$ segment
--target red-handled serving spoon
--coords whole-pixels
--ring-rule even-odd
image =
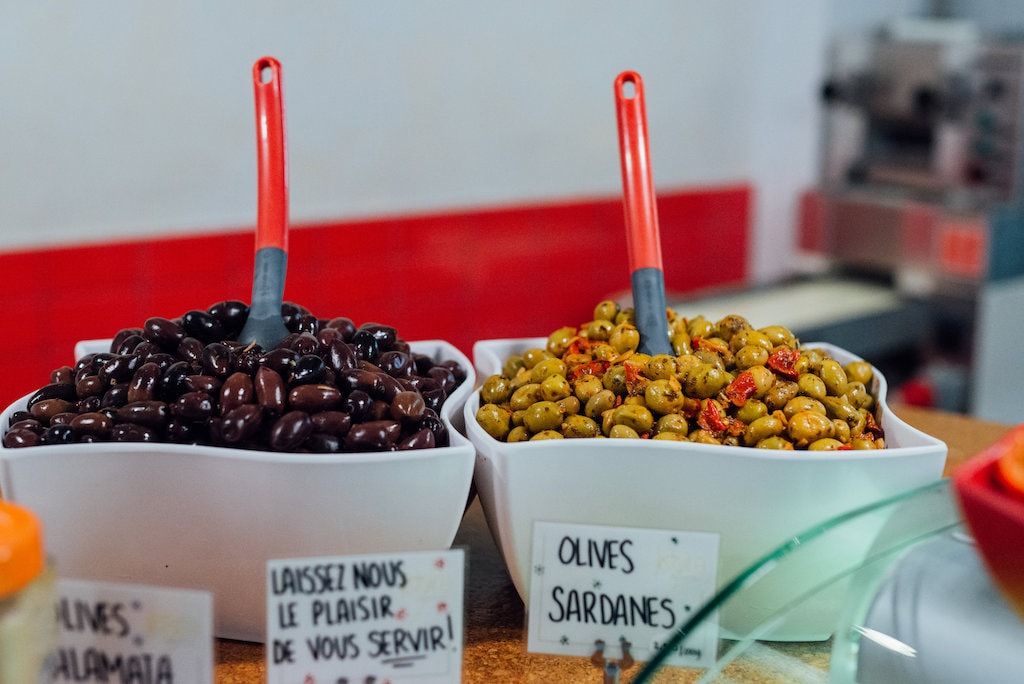
[[[238,339],[246,344],[254,342],[264,349],[271,349],[289,333],[282,319],[281,310],[287,265],[288,219],[287,177],[280,63],[274,57],[262,57],[254,63],[252,71],[255,100],[258,171],[258,208],[255,262],[251,304],[248,318]]]
[[[649,354],[674,354],[668,336],[664,280],[657,213],[650,162],[643,82],[638,72],[624,71],[615,79],[614,90],[618,127],[628,254],[636,323],[640,336],[639,352]]]

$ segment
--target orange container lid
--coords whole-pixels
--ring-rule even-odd
[[[41,525],[37,517],[29,510],[6,501],[0,501],[0,598],[6,597],[24,588],[42,573],[44,566],[44,555]]]

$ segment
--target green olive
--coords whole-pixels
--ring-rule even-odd
[[[566,364],[560,359],[554,358],[547,358],[534,365],[531,371],[531,382],[540,383],[547,378],[553,375],[565,376],[567,372]]]
[[[533,348],[525,351],[522,356],[524,365],[528,370],[532,370],[537,364],[544,360],[553,357],[545,349]]]
[[[575,396],[583,402],[587,402],[590,398],[603,389],[603,385],[601,379],[592,375],[583,375],[574,381],[574,390]]]
[[[685,390],[687,395],[703,398],[709,398],[718,394],[729,382],[728,374],[723,370],[707,363],[688,373],[685,383]]]
[[[783,409],[787,402],[799,394],[799,387],[796,382],[781,380],[777,380],[764,396],[764,400],[770,410],[774,411]]]
[[[546,346],[546,350],[554,356],[561,357],[565,352],[572,341],[576,336],[576,329],[572,327],[566,326],[556,330],[549,335]]]
[[[853,450],[873,450],[877,448],[874,441],[870,439],[862,437],[858,437],[851,439],[850,444]]]
[[[562,414],[557,404],[550,401],[539,401],[530,406],[526,411],[524,418],[524,425],[530,432],[535,434],[546,430],[550,430],[559,427],[562,421]]]
[[[487,433],[494,438],[499,440],[503,440],[509,432],[511,415],[508,411],[494,404],[485,404],[479,408],[476,414],[476,420]]]
[[[611,362],[619,356],[619,354],[611,344],[599,343],[592,348],[591,352],[594,358]]]
[[[626,375],[624,366],[620,365],[616,365],[608,369],[602,378],[604,387],[618,395],[623,396],[627,394]]]
[[[744,370],[754,366],[763,366],[767,361],[769,357],[769,352],[762,347],[754,345],[747,345],[740,348],[735,354],[734,361],[738,369]]]
[[[565,437],[570,438],[591,438],[597,436],[600,432],[600,428],[596,422],[590,418],[580,415],[570,415],[565,419],[561,425],[561,430]]]
[[[540,389],[541,385],[538,383],[529,383],[514,391],[509,401],[512,411],[524,410],[541,399],[540,394]]]
[[[612,426],[608,436],[611,438],[622,438],[639,439],[640,437],[636,430],[626,425],[621,424],[617,424]]]
[[[845,421],[840,419],[833,419],[833,434],[834,438],[845,444],[850,442],[851,438],[851,432],[849,424]]]
[[[781,434],[785,429],[783,422],[778,417],[771,415],[767,415],[759,418],[750,423],[746,428],[744,432],[744,441],[748,446],[752,446],[767,438]]]
[[[865,386],[871,385],[873,377],[873,369],[870,363],[863,361],[853,361],[843,366],[849,380],[861,383]]]
[[[508,400],[511,395],[513,389],[510,379],[497,375],[491,375],[483,384],[481,391],[481,399],[486,403],[498,404],[503,403]]]
[[[767,406],[762,402],[756,399],[748,399],[745,404],[737,409],[736,413],[736,417],[743,422],[749,424],[762,417],[768,415]]]
[[[843,443],[833,438],[823,438],[814,441],[807,446],[808,450],[812,451],[819,450],[828,451],[837,450],[843,447]]]
[[[562,413],[565,416],[578,414],[582,406],[580,400],[574,396],[569,396],[555,402]]]
[[[647,366],[653,357],[645,353],[637,352],[630,356],[628,360],[622,363],[628,363],[636,369],[638,373],[642,374],[646,372]]]
[[[558,401],[570,396],[571,392],[571,387],[569,382],[563,375],[550,375],[541,382],[539,393],[541,398],[547,401]]]
[[[776,383],[776,377],[772,371],[761,365],[756,365],[745,369],[750,372],[753,377],[755,385],[755,391],[753,396],[757,398],[763,398]]]
[[[519,369],[509,382],[513,393],[518,389],[531,382],[531,372],[524,367],[520,367]]]
[[[760,441],[756,445],[757,448],[765,449],[786,450],[794,450],[793,444],[781,436],[772,436]]]
[[[819,377],[810,373],[803,373],[798,377],[797,382],[800,392],[805,395],[820,401],[824,399],[827,395],[827,390],[824,381]]]
[[[562,360],[567,366],[569,368],[573,368],[580,365],[588,363],[594,359],[590,353],[570,353],[568,352],[562,356]]]
[[[596,320],[600,320],[613,321],[621,309],[618,303],[612,300],[605,300],[597,304],[593,313],[593,318]]]
[[[638,330],[632,325],[625,322],[614,327],[609,338],[609,342],[616,351],[621,354],[630,351],[635,351],[639,345],[640,341],[640,336]]]
[[[586,324],[585,329],[585,333],[587,338],[592,341],[608,341],[614,326],[612,322],[608,320],[594,320]]]
[[[512,412],[511,417],[511,424],[515,427],[519,427],[524,425],[524,419],[526,411],[525,409],[523,410],[517,410]]]
[[[640,433],[650,431],[654,423],[654,419],[650,410],[643,406],[624,404],[614,410],[612,420],[614,425],[625,425]]]
[[[617,325],[623,323],[627,323],[635,325],[635,313],[633,307],[627,307],[619,312],[615,317],[613,322]]]
[[[798,446],[808,444],[822,438],[831,437],[833,433],[833,425],[827,417],[813,411],[803,411],[795,414],[789,419],[788,432],[789,436]]]
[[[661,432],[653,436],[651,440],[660,440],[683,441],[688,441],[686,436],[687,435],[675,432],[667,431],[665,432]]]
[[[851,404],[858,408],[871,409],[875,400],[868,391],[863,383],[859,381],[852,381],[847,384],[847,391],[845,396],[849,399]]]
[[[507,441],[511,443],[514,442],[527,441],[530,437],[529,433],[524,426],[515,426],[508,434]]]
[[[797,396],[787,402],[782,411],[788,420],[795,414],[802,411],[814,411],[826,416],[826,407],[819,401],[806,396]]]
[[[702,348],[694,353],[694,356],[704,363],[725,370],[727,365],[725,360],[722,356],[715,352],[707,349]]]
[[[827,358],[824,352],[818,349],[811,349],[803,352],[801,356],[806,356],[809,372],[818,373],[824,360]]]
[[[669,432],[676,433],[686,436],[689,432],[689,427],[687,419],[683,415],[672,413],[664,415],[658,419],[656,426],[656,430],[659,434]]]
[[[641,395],[637,396],[635,395],[625,397],[622,401],[622,404],[627,405],[646,406],[645,398]]]
[[[797,343],[796,339],[792,332],[787,327],[776,325],[762,327],[759,331],[767,336],[773,347],[778,346],[785,346],[795,348]]]
[[[848,381],[845,371],[839,363],[833,359],[824,359],[821,364],[821,368],[819,374],[825,385],[829,394],[833,396],[840,396],[846,393]]]
[[[737,333],[743,330],[751,329],[752,325],[743,317],[735,314],[726,316],[717,322],[715,328],[716,336],[728,342]]]
[[[687,375],[695,369],[701,366],[703,362],[697,357],[693,355],[681,355],[676,357],[677,374],[676,377],[681,382],[685,382]]]
[[[668,379],[659,379],[651,381],[645,389],[644,395],[647,405],[651,410],[663,414],[673,413],[681,407],[684,399],[680,383],[672,376]]]
[[[848,400],[845,396],[839,397],[834,397],[830,396],[825,398],[823,402],[826,408],[827,414],[830,418],[845,420],[851,426],[858,421],[858,411]]]
[[[533,435],[530,439],[530,441],[542,440],[551,439],[563,439],[564,437],[562,434],[555,430],[549,430],[545,430]]]
[[[735,333],[729,341],[730,348],[734,353],[746,346],[756,346],[762,348],[767,352],[771,352],[774,346],[767,336],[763,333],[752,329],[744,329]]]
[[[673,378],[677,370],[676,361],[674,357],[666,354],[654,355],[648,362],[644,374],[649,378],[653,380]]]
[[[613,408],[615,404],[615,395],[611,390],[603,389],[598,392],[589,398],[585,405],[584,412],[586,416],[592,419],[596,419],[601,416],[604,412]]]
[[[504,377],[511,378],[515,377],[519,369],[524,368],[524,362],[521,356],[514,355],[509,357],[506,360],[503,365],[502,374]]]
[[[851,431],[851,437],[857,437],[862,435],[867,425],[867,421],[868,411],[864,409],[858,409],[857,414],[853,421],[849,422]]]
[[[709,337],[714,333],[715,326],[702,315],[689,320],[686,327],[688,333],[691,338],[696,337],[700,337],[705,338]]]
[[[684,328],[671,334],[671,344],[675,353],[678,355],[686,355],[692,353],[691,338]]]
[[[721,445],[721,441],[710,432],[703,429],[699,429],[690,433],[688,437],[689,441],[697,443]]]

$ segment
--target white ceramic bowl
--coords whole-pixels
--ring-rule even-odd
[[[0,487],[5,497],[35,510],[44,524],[46,545],[62,576],[202,589],[213,592],[216,636],[247,640],[263,640],[265,605],[265,564],[268,559],[447,548],[451,544],[465,508],[473,472],[474,450],[462,434],[462,408],[476,381],[468,357],[444,341],[411,342],[412,350],[440,360],[455,359],[467,369],[467,379],[446,401],[439,414],[450,430],[450,447],[383,453],[296,454],[170,444],[106,443],[0,449]],[[75,356],[109,349],[109,341],[78,343]],[[5,430],[11,413],[26,406],[28,394],[4,410],[0,422]]]
[[[719,587],[793,534],[840,513],[942,477],[947,448],[944,443],[905,424],[885,404],[886,380],[876,371],[873,392],[882,405],[880,419],[889,448],[880,451],[798,452],[648,440],[549,440],[509,444],[493,439],[476,423],[475,414],[479,406],[479,391],[473,393],[464,407],[467,433],[477,450],[476,487],[489,524],[520,596],[528,603],[532,527],[536,520],[720,533]],[[877,529],[861,529],[783,581],[765,586],[752,602],[720,616],[724,634],[743,632],[807,589],[866,553]],[[793,614],[769,635],[778,640],[818,640],[827,638],[835,624],[841,598],[837,590]],[[481,380],[499,372],[506,357],[533,347],[545,347],[545,338],[480,341],[474,346],[474,360]],[[843,364],[859,357],[827,344],[815,343],[801,346],[822,348]]]

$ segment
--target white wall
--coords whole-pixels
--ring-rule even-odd
[[[124,0],[95,3],[38,0],[4,4],[0,23],[0,248],[247,225],[255,219],[254,141],[250,65],[261,54],[273,54],[283,61],[290,150],[292,217],[296,221],[615,193],[620,189],[611,83],[618,70],[635,67],[646,78],[655,182],[662,187],[751,180],[757,189],[754,273],[761,280],[788,270],[796,193],[816,179],[817,93],[832,9],[839,0],[671,0],[630,3],[578,0],[503,3],[460,0],[425,2],[210,2],[140,3]]]

